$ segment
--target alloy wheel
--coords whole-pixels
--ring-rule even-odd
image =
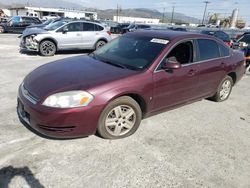
[[[55,51],[55,44],[53,42],[49,41],[46,41],[42,42],[40,49],[41,53],[46,56],[54,55]]]
[[[108,133],[112,135],[113,136],[120,136],[124,135],[130,131],[134,126],[136,121],[136,114],[133,108],[127,105],[121,105],[114,107],[108,114],[105,120],[105,127]]]
[[[96,45],[96,49],[98,49],[105,45],[107,43],[104,41],[98,41]]]
[[[229,80],[225,80],[221,86],[220,93],[220,98],[221,100],[225,100],[229,95],[231,90],[232,85],[230,81]]]

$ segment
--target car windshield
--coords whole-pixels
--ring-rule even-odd
[[[66,23],[68,22],[63,21],[60,21],[52,23],[48,25],[43,29],[50,31],[54,30],[62,26]]]
[[[131,29],[135,28],[135,24],[131,24],[126,28]]]
[[[45,25],[49,25],[53,20],[54,19],[49,19],[44,22],[42,23]]]
[[[104,62],[108,63],[125,68],[135,70],[142,70],[148,67],[152,64],[155,59],[165,47],[168,42],[167,40],[143,36],[122,36],[112,41],[93,53],[92,57]]]

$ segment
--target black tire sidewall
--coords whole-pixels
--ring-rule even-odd
[[[55,55],[56,51],[56,46],[54,42],[49,40],[43,40],[39,45],[39,51],[42,56],[51,56]],[[41,49],[42,44],[46,42],[50,42],[53,43],[54,47],[54,53],[53,54],[49,54],[49,55],[43,53]]]
[[[105,107],[100,116],[98,123],[97,131],[99,135],[103,138],[108,139],[118,139],[127,137],[135,133],[141,123],[142,115],[141,109],[139,105],[135,100],[130,97],[124,96],[125,97],[120,97],[112,101]],[[124,135],[120,136],[114,136],[108,133],[108,132],[105,127],[105,120],[108,114],[114,107],[118,106],[120,105],[127,105],[131,107],[135,112],[136,116],[136,121],[133,127],[129,132]]]

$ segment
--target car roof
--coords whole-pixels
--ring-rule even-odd
[[[159,38],[169,40],[171,41],[172,40],[180,38],[180,39],[185,38],[200,38],[213,39],[218,40],[215,37],[207,35],[201,34],[199,34],[188,32],[165,30],[167,31],[157,30],[144,30],[142,31],[130,32],[125,35],[127,35],[142,36],[155,38]]]

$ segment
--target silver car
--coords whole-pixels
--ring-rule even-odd
[[[84,21],[73,21],[69,22],[65,21],[59,21],[45,27],[44,29],[36,28],[25,30],[22,36],[21,41],[20,47],[29,51],[33,51],[40,52],[41,55],[46,56],[50,56],[54,55],[58,51],[62,50],[83,49],[97,49],[101,47],[111,40],[110,32],[106,28],[100,24],[92,22]]]

